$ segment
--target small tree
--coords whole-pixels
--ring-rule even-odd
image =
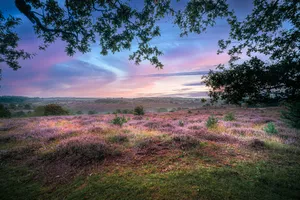
[[[115,118],[110,122],[115,125],[119,125],[120,127],[125,123],[127,122],[126,118],[123,116],[124,117],[120,117],[116,115],[115,114]]]
[[[49,104],[45,106],[44,114],[45,116],[52,115],[67,115],[70,113],[64,109],[59,105],[55,104]]]
[[[2,104],[0,104],[0,118],[10,118],[11,116],[11,114],[9,110]]]
[[[136,106],[134,109],[134,115],[144,115],[145,114],[144,109],[142,105],[138,105],[140,106]]]

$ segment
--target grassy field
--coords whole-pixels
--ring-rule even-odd
[[[147,113],[143,116],[136,116],[129,114],[123,114],[128,122],[120,126],[110,123],[116,115],[110,114],[51,117],[37,117],[0,120],[0,199],[106,199],[171,199],[214,199],[279,199],[300,199],[300,131],[288,127],[281,121],[279,108],[226,108],[206,108],[160,113]],[[207,128],[207,120],[213,114],[219,121]]]

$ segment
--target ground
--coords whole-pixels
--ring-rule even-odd
[[[108,114],[50,117],[37,117],[13,119],[5,119],[0,121],[0,181],[0,195],[2,200],[11,199],[173,199],[300,199],[300,131],[289,127],[280,120],[280,108],[241,108],[221,106],[217,108],[209,107],[160,113],[147,113],[143,116],[135,116],[131,114],[123,114],[128,122],[121,126],[110,123],[116,115]],[[207,119],[212,115],[219,119],[217,125],[207,128]],[[277,132],[266,131],[267,123],[274,123]],[[223,118],[229,113],[233,113],[234,119],[227,121]]]

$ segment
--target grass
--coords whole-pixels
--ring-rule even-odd
[[[278,121],[281,114],[275,110],[269,109],[263,113],[258,112],[254,109],[235,109],[236,121],[232,122],[220,120],[213,124],[218,126],[211,128],[207,128],[207,120],[212,113],[223,116],[230,111],[224,110],[216,110],[195,111],[189,114],[185,110],[168,113],[146,113],[144,118],[135,118],[133,114],[126,114],[132,119],[121,126],[116,126],[111,123],[115,115],[94,115],[44,118],[4,120],[0,120],[1,127],[9,127],[0,132],[0,188],[1,200],[12,199],[146,199],[268,199],[300,199],[300,148],[294,144],[299,144],[300,132],[291,129]],[[279,131],[275,134],[270,134],[261,130],[265,123],[270,120]],[[183,127],[180,121],[184,123]]]

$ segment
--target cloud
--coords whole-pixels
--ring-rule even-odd
[[[190,72],[184,72],[170,73],[154,74],[144,75],[147,77],[163,77],[178,76],[191,76],[200,75],[204,75],[208,74],[208,71],[192,71]]]
[[[193,82],[189,83],[183,84],[183,86],[201,86],[206,85],[204,83],[200,82]]]

